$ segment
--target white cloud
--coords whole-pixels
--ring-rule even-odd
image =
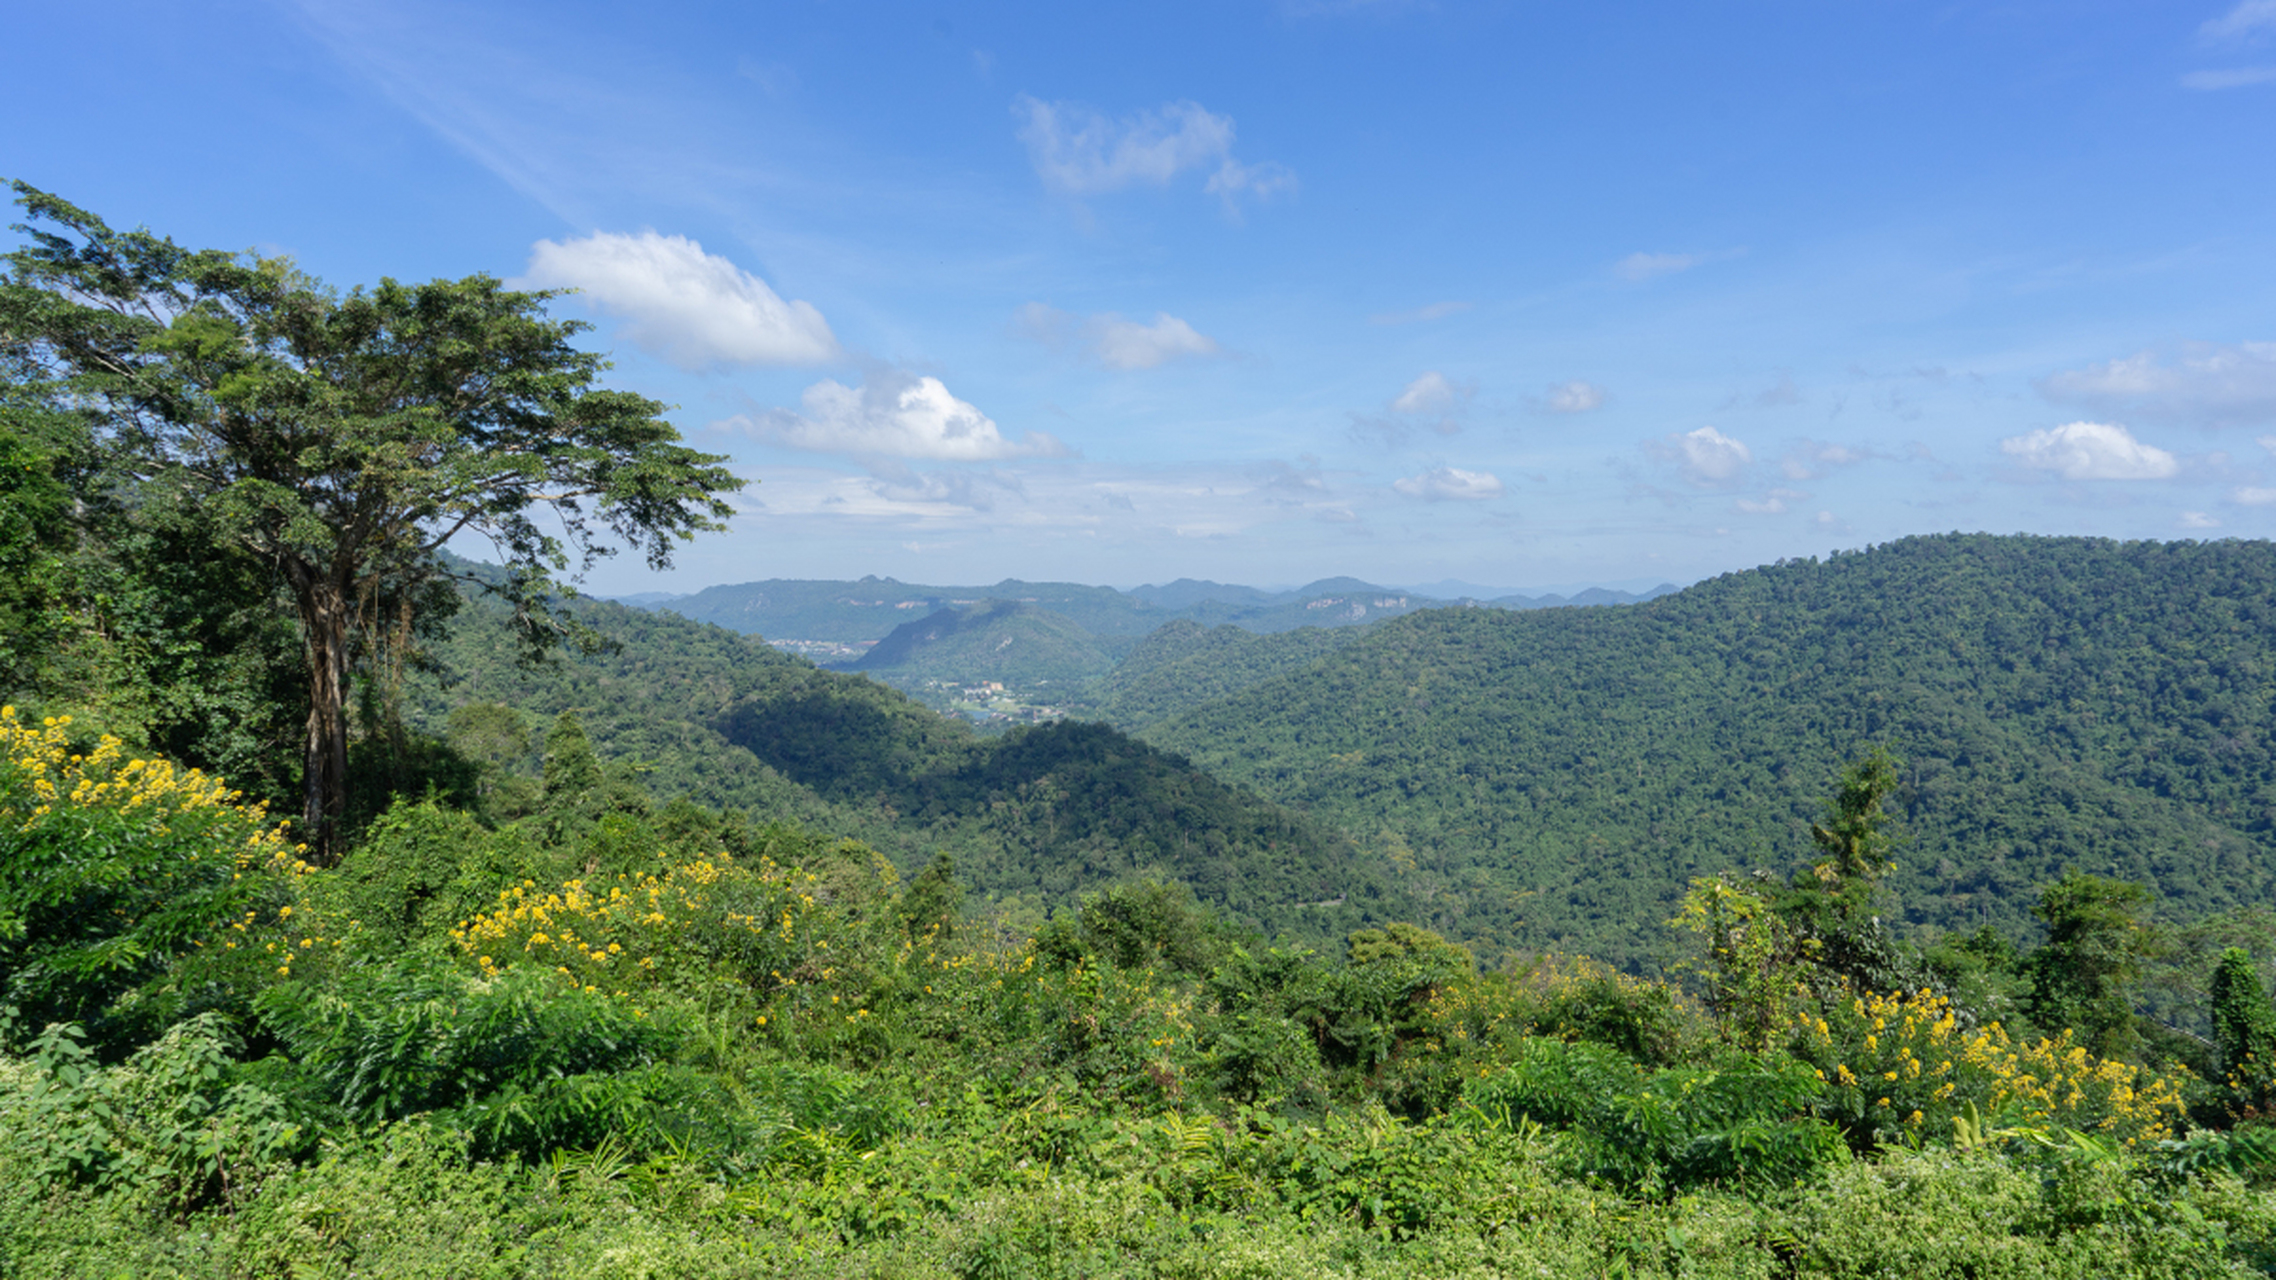
[[[2221,17],[2205,22],[2200,29],[2200,34],[2208,40],[2219,41],[2247,35],[2261,28],[2276,27],[2276,0],[2241,0],[2230,11]]]
[[[1601,407],[1605,400],[1604,390],[1584,380],[1574,380],[1550,387],[1541,405],[1549,412],[1563,414],[1585,413]]]
[[[1379,313],[1370,318],[1373,324],[1387,326],[1432,321],[1470,309],[1473,304],[1465,301],[1441,301],[1409,311]]]
[[[1206,192],[1220,197],[1229,213],[1237,211],[1237,197],[1250,194],[1261,201],[1285,192],[1293,192],[1298,186],[1293,170],[1276,162],[1247,165],[1228,156],[1205,184]]]
[[[1781,471],[1789,479],[1799,481],[1816,479],[1835,469],[1862,462],[1870,456],[1866,451],[1842,445],[1805,439],[1792,446],[1781,460]]]
[[[2193,344],[2169,359],[2148,351],[2044,378],[2037,385],[2046,398],[2107,413],[2218,426],[2276,422],[2276,342],[2246,342],[2231,345]]]
[[[1687,433],[1673,434],[1647,444],[1648,450],[1675,463],[1687,481],[1700,487],[1720,487],[1732,484],[1752,462],[1751,450],[1743,443],[1708,425]]]
[[[1761,501],[1738,499],[1735,504],[1740,510],[1755,514],[1782,514],[1788,510],[1790,503],[1807,499],[1810,495],[1804,492],[1780,488],[1771,490]]]
[[[2185,511],[2180,514],[2178,522],[2181,527],[2191,529],[2207,529],[2220,527],[2221,522],[2205,512]]]
[[[1395,481],[1391,488],[1405,495],[1430,501],[1451,500],[1487,500],[1501,497],[1504,492],[1503,483],[1490,473],[1441,466],[1414,476]]]
[[[2070,480],[2144,480],[2168,478],[2179,470],[2178,460],[2169,452],[2137,441],[2124,426],[2080,421],[2001,440],[2001,450],[2027,468],[2054,472]]]
[[[1055,345],[1077,337],[1084,345],[1089,356],[1107,367],[1125,370],[1149,369],[1184,357],[1207,358],[1224,354],[1218,342],[1196,331],[1187,321],[1159,311],[1151,323],[1132,321],[1110,311],[1082,319],[1037,301],[1022,306],[1015,317],[1015,327],[1027,337]]]
[[[2231,498],[2236,504],[2254,506],[2276,504],[2276,487],[2239,487],[2231,493]]]
[[[682,369],[697,370],[720,366],[809,365],[837,358],[839,346],[819,311],[804,301],[785,301],[764,282],[688,238],[647,231],[637,235],[602,233],[563,242],[543,240],[534,245],[524,277],[515,282],[536,288],[577,288],[602,311],[624,318],[623,336]]]
[[[2276,67],[2262,66],[2193,71],[2180,76],[2179,82],[2182,87],[2193,91],[2213,92],[2276,81]]]
[[[1420,428],[1446,437],[1461,432],[1462,419],[1477,391],[1475,383],[1455,384],[1441,372],[1432,369],[1411,380],[1380,414],[1352,413],[1352,434],[1359,439],[1378,439],[1385,444],[1401,445]]]
[[[1100,195],[1139,185],[1163,186],[1187,170],[1213,168],[1205,189],[1223,199],[1230,212],[1244,194],[1262,199],[1297,187],[1294,172],[1276,163],[1246,164],[1233,155],[1235,131],[1231,117],[1213,114],[1192,101],[1179,101],[1115,120],[1085,105],[1064,102],[1046,103],[1023,94],[1014,101],[1013,112],[1024,120],[1018,133],[1040,178],[1052,189],[1074,196]]]
[[[1405,414],[1441,413],[1455,406],[1463,397],[1441,372],[1433,370],[1424,373],[1409,383],[1398,397],[1391,401],[1390,407],[1393,412]]]
[[[1153,368],[1180,357],[1210,357],[1221,353],[1219,345],[1183,320],[1158,311],[1152,324],[1142,324],[1109,312],[1093,318],[1093,350],[1099,360],[1110,368],[1129,370]]]
[[[2276,454],[2276,434],[2258,436],[2255,441],[2265,450],[2272,454]]]
[[[1058,440],[1042,432],[1029,433],[1016,441],[1005,438],[997,424],[972,405],[953,396],[938,378],[879,370],[857,389],[827,379],[808,388],[802,395],[803,414],[777,408],[755,419],[739,418],[727,422],[765,440],[799,449],[861,456],[971,462],[1027,456],[1062,456],[1068,451]]]

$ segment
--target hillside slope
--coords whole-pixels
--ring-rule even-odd
[[[2276,898],[2276,547],[2260,542],[2169,543],[1948,535],[1730,574],[1641,606],[1540,611],[1440,610],[1385,622],[1316,662],[1149,729],[1144,735],[1219,774],[1340,825],[1384,857],[1414,865],[1407,887],[1430,902],[1435,927],[1517,945],[1575,947],[1633,963],[1663,952],[1673,897],[1688,877],[1732,867],[1792,868],[1808,848],[1807,829],[1839,764],[1884,741],[1909,760],[1901,806],[1909,836],[1894,878],[1909,924],[1960,927],[1988,920],[2027,934],[2033,887],[2071,867],[2148,882],[2184,913]]]
[[[896,628],[845,670],[865,672],[892,672],[902,677],[946,679],[967,682],[986,680],[1048,681],[1071,684],[1097,679],[1114,668],[1114,658],[1083,628],[1067,618],[1034,605],[992,599],[978,605],[944,610]]]
[[[1412,915],[1412,904],[1351,842],[1317,823],[1199,772],[1176,757],[1100,725],[1056,724],[987,739],[866,677],[822,671],[759,640],[678,617],[592,601],[577,605],[581,617],[620,647],[602,655],[563,654],[544,667],[519,667],[500,606],[477,598],[469,602],[433,655],[445,676],[416,676],[406,687],[405,716],[414,727],[440,734],[455,706],[496,701],[517,708],[540,730],[563,710],[576,710],[602,756],[638,766],[650,791],[863,838],[909,871],[944,850],[956,859],[960,879],[980,894],[1022,895],[1043,906],[1063,905],[1121,878],[1157,876],[1191,885],[1203,901],[1265,931],[1326,943],[1363,924]]]
[[[1133,732],[1178,713],[1214,702],[1268,679],[1302,667],[1364,635],[1360,628],[1308,628],[1264,634],[1229,624],[1210,627],[1183,619],[1165,625],[1145,639],[1104,678],[1069,709]]]

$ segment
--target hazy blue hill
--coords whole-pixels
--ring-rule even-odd
[[[1807,829],[1840,762],[1883,740],[1909,759],[1902,805],[1911,836],[1894,879],[1915,923],[1961,926],[1989,919],[2026,933],[2032,888],[2069,866],[2151,883],[2184,915],[2276,897],[2276,549],[2263,542],[2167,543],[1950,535],[1727,575],[1646,604],[1618,609],[1442,609],[1388,621],[1320,659],[1145,732],[1220,774],[1342,825],[1380,853],[1417,859],[1410,887],[1433,902],[1435,923],[1456,932],[1638,958],[1665,945],[1671,898],[1687,877],[1736,866],[1790,870],[1808,848]]]
[[[1350,577],[1332,577],[1315,581],[1282,596],[1276,603],[1298,602],[1327,596],[1356,594],[1397,595],[1403,593]]]
[[[1345,627],[1367,624],[1421,610],[1440,606],[1443,602],[1407,593],[1375,588],[1316,593],[1309,586],[1294,599],[1274,605],[1237,611],[1225,616],[1208,618],[1212,623],[1225,622],[1259,633],[1274,633],[1309,627]]]
[[[987,587],[926,586],[870,577],[858,581],[774,580],[711,587],[669,603],[670,610],[688,618],[770,638],[853,641],[882,639],[897,627],[944,609],[972,606],[993,599],[1037,605],[1065,617],[1096,634],[1143,636],[1173,615],[1107,587],[1009,580]]]
[[[899,626],[847,669],[970,683],[981,680],[1076,683],[1097,679],[1114,668],[1115,661],[1086,630],[1067,617],[1031,604],[993,600],[978,605],[948,609]]]
[[[1149,584],[1134,588],[1126,594],[1167,610],[1182,611],[1204,603],[1214,603],[1237,607],[1251,607],[1273,603],[1275,598],[1272,594],[1253,587],[1218,583],[1213,581],[1182,578],[1161,586]]]
[[[1636,593],[1606,588],[1589,588],[1567,596],[1555,594],[1528,596],[1520,594],[1497,597],[1485,602],[1496,607],[1522,610],[1527,609],[1598,606],[1639,603],[1672,594],[1679,589],[1670,584],[1663,584],[1646,592]]]

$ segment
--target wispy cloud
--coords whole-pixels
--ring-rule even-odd
[[[2036,385],[2047,399],[2105,414],[2215,426],[2255,425],[2276,422],[2276,342],[2248,342],[2230,345],[2196,344],[2171,354],[2143,353],[2045,377]]]
[[[1398,445],[1422,430],[1446,437],[1461,432],[1462,418],[1478,391],[1474,383],[1455,383],[1438,370],[1430,370],[1412,380],[1377,413],[1352,413],[1352,433],[1356,438]]]
[[[1039,177],[1052,189],[1071,196],[1103,195],[1136,186],[1164,186],[1186,171],[1209,170],[1205,190],[1220,197],[1229,213],[1237,213],[1242,198],[1265,199],[1297,189],[1295,172],[1275,162],[1247,163],[1234,156],[1235,127],[1231,117],[1212,113],[1193,101],[1176,101],[1128,116],[1112,118],[1084,104],[1044,101],[1022,94],[1013,104],[1013,113],[1022,120],[1018,134]]]
[[[2276,81],[2276,66],[2251,67],[2194,71],[2181,76],[2179,82],[2183,88],[2198,91],[2220,91]]]
[[[1805,492],[1783,488],[1771,489],[1761,500],[1737,499],[1734,504],[1739,510],[1752,514],[1776,515],[1785,513],[1793,503],[1805,501],[1811,496]]]
[[[1441,372],[1434,370],[1426,372],[1410,382],[1390,404],[1392,411],[1404,414],[1426,414],[1447,412],[1475,392],[1457,389]]]
[[[2208,21],[2200,27],[2200,35],[2209,41],[2224,42],[2255,34],[2263,30],[2276,29],[2276,0],[2242,0],[2222,16]]]
[[[647,231],[637,235],[602,233],[561,242],[543,240],[534,245],[521,284],[527,287],[577,289],[603,312],[624,318],[623,335],[638,346],[688,371],[726,366],[807,365],[829,361],[840,354],[837,341],[818,309],[803,301],[786,301],[764,282],[688,238]]]
[[[1413,310],[1379,313],[1370,317],[1371,323],[1384,326],[1392,326],[1433,321],[1471,309],[1471,302],[1450,300],[1433,303]]]
[[[1539,412],[1563,415],[1587,413],[1601,407],[1606,401],[1606,393],[1603,388],[1584,380],[1574,380],[1548,386],[1541,396],[1529,400],[1530,407]]]
[[[1706,253],[1671,253],[1635,252],[1613,264],[1613,274],[1626,281],[1637,283],[1690,270],[1696,267],[1741,256],[1745,250],[1733,249]]]
[[[855,456],[965,462],[1066,455],[1066,447],[1047,433],[1031,432],[1015,440],[1006,437],[995,422],[971,404],[954,397],[938,378],[879,368],[858,389],[828,379],[807,388],[801,397],[803,413],[777,408],[755,417],[737,417],[719,425],[744,431],[760,439],[798,449]]]
[[[2171,453],[2138,440],[2122,425],[2081,421],[2001,440],[2001,451],[2027,468],[2053,472],[2068,480],[2142,481],[2169,478],[2179,470],[2179,460]]]
[[[1872,456],[1867,449],[1820,441],[1804,439],[1794,443],[1780,460],[1780,470],[1787,479],[1798,481],[1817,479],[1835,470],[1857,464]]]
[[[1773,409],[1790,407],[1800,404],[1804,398],[1789,371],[1782,371],[1775,383],[1751,394],[1743,392],[1733,393],[1720,407],[1720,411],[1726,412],[1739,409]]]
[[[1505,493],[1503,482],[1488,472],[1442,466],[1393,482],[1392,488],[1403,495],[1428,501],[1478,501],[1499,498]]]
[[[1179,359],[1216,357],[1225,354],[1219,343],[1194,329],[1187,321],[1160,311],[1150,323],[1131,320],[1111,311],[1082,318],[1035,301],[1021,307],[1015,318],[1016,329],[1027,337],[1050,344],[1078,341],[1089,358],[1106,367],[1119,370],[1151,369]]]

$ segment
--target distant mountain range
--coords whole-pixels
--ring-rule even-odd
[[[902,625],[946,610],[965,609],[993,602],[1023,604],[1065,618],[1097,637],[1141,637],[1172,621],[1187,619],[1209,626],[1231,624],[1253,632],[1274,633],[1309,626],[1350,626],[1451,604],[1468,604],[1518,610],[1569,606],[1636,603],[1676,591],[1669,583],[1641,593],[1594,588],[1571,595],[1440,595],[1377,585],[1346,577],[1323,579],[1286,592],[1188,578],[1121,591],[1111,587],[1008,579],[989,586],[933,586],[867,576],[859,581],[778,579],[710,587],[688,595],[650,592],[614,598],[637,608],[666,609],[687,618],[778,641],[832,641],[846,643],[882,640]]]

